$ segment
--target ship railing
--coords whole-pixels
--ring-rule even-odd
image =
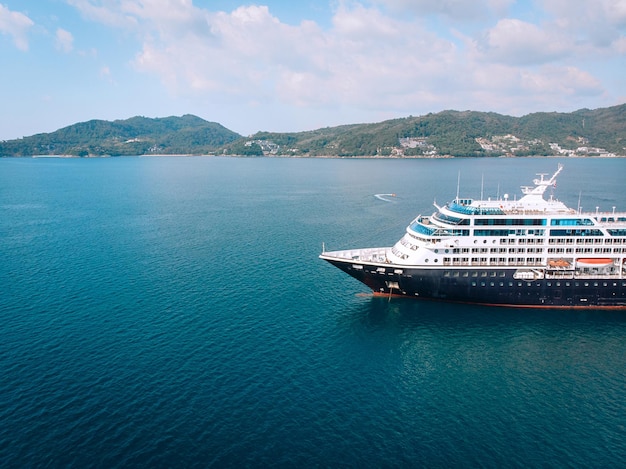
[[[575,277],[573,271],[559,271],[547,270],[545,273],[545,278],[548,279],[554,279],[558,280],[563,279],[574,279]]]
[[[424,235],[424,236],[428,237],[433,235],[437,230],[433,228],[426,227],[422,220],[415,220],[410,226],[411,230],[418,234]]]
[[[358,249],[335,251],[329,251],[323,252],[326,256],[365,262],[382,263],[388,263],[387,254],[388,248],[366,248],[364,249]]]
[[[618,212],[612,211],[614,212],[597,212],[593,213],[592,217],[597,221],[604,224],[615,225],[622,225],[626,224],[626,212]]]
[[[522,206],[516,206],[512,207],[505,207],[503,210],[506,215],[545,215],[549,213],[575,214],[579,213],[576,210],[568,208],[564,209],[555,209],[553,208],[549,210],[544,209],[542,210],[525,208]]]
[[[501,206],[485,206],[463,205],[454,201],[447,204],[447,207],[450,211],[462,214],[469,215],[503,215],[504,213]]]
[[[619,274],[619,272],[609,273],[596,274],[588,273],[575,272],[573,279],[578,279],[593,280],[602,279],[604,280],[609,279],[621,279],[624,277]]]
[[[559,272],[555,271],[546,271],[544,276],[548,279],[562,279],[585,280],[613,280],[622,278],[618,273],[608,274],[587,274],[570,271]]]

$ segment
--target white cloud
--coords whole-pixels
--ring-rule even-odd
[[[67,53],[71,52],[73,48],[73,35],[69,32],[59,27],[56,32],[56,48],[61,51]]]
[[[513,0],[481,0],[471,3],[459,0],[370,0],[369,6],[362,2],[339,1],[328,30],[309,20],[294,26],[283,23],[266,6],[254,5],[242,6],[230,12],[212,11],[194,6],[191,0],[109,0],[96,4],[88,0],[68,0],[88,18],[135,33],[142,43],[133,64],[137,70],[159,76],[173,95],[220,100],[229,95],[235,104],[261,109],[279,105],[332,111],[341,108],[403,115],[449,108],[487,110],[515,114],[547,109],[569,109],[589,96],[598,97],[605,93],[603,85],[579,59],[593,60],[602,46],[600,41],[590,41],[591,29],[579,31],[584,22],[570,12],[562,16],[556,14],[570,7],[570,0],[544,0],[548,15],[541,24],[504,17]],[[609,27],[612,39],[602,52],[609,57],[624,51],[626,40],[619,34],[624,0],[599,0],[604,12],[614,11]],[[443,34],[424,18],[424,11],[460,21],[492,18],[484,30],[465,32],[448,29]],[[406,14],[387,14],[392,10]],[[482,8],[488,13],[475,13]],[[605,12],[603,21],[610,22]]]
[[[485,110],[498,110],[507,114],[518,115],[536,111],[559,110],[572,110],[572,102],[587,97],[593,100],[601,99],[604,92],[602,83],[586,71],[574,67],[566,66],[545,65],[537,68],[522,68],[501,64],[492,64],[474,69],[472,76],[468,77],[473,84],[472,89],[468,92],[470,97],[470,109]]]
[[[545,27],[555,27],[567,33],[575,42],[578,47],[584,45],[589,48],[591,53],[595,53],[600,49],[613,48],[624,36],[624,29],[626,25],[626,0],[595,0],[591,2],[584,0],[542,0],[542,5],[546,12],[552,16],[553,22]]]
[[[334,16],[332,30],[324,31],[312,22],[304,22],[296,27],[283,24],[264,7],[255,6],[241,7],[230,13],[221,12],[205,16],[210,34],[186,31],[175,33],[172,29],[167,32],[167,45],[162,44],[165,34],[146,42],[136,61],[137,68],[159,73],[167,84],[179,92],[186,87],[196,90],[219,91],[261,97],[271,95],[298,106],[355,105],[365,102],[372,107],[380,106],[385,99],[403,101],[402,95],[434,84],[442,73],[452,72],[456,65],[454,45],[431,34],[417,21],[403,22],[386,17],[378,10],[356,5],[350,9],[341,6]]]
[[[29,46],[27,36],[28,32],[34,23],[29,17],[19,12],[12,11],[0,3],[0,33],[11,36],[16,47],[23,51],[27,51]]]
[[[589,73],[572,66],[563,67],[553,66],[548,66],[541,70],[542,73],[532,74],[528,73],[523,75],[522,84],[522,88],[534,94],[540,94],[545,96],[556,95],[564,97],[572,96],[578,94],[584,94],[597,95],[601,93],[601,86],[598,80]]]
[[[101,79],[112,85],[117,85],[116,81],[113,78],[112,73],[109,66],[107,65],[103,65],[100,69],[99,75]]]
[[[520,68],[497,64],[481,68],[477,68],[473,78],[478,88],[495,90],[497,95],[505,96],[509,95],[516,99],[520,96],[534,96],[544,100],[549,99],[553,96],[560,96],[569,97],[578,93],[596,95],[600,94],[602,90],[601,83],[589,73],[575,67],[547,65],[536,69]]]
[[[127,3],[133,4],[138,2],[127,2],[124,0],[104,0],[102,6],[94,5],[91,0],[67,0],[68,4],[77,8],[82,13],[85,18],[113,27],[122,27],[131,28],[136,26],[136,19],[125,12]]]
[[[505,14],[508,9],[516,0],[476,0],[472,1],[462,0],[370,0],[375,4],[385,6],[391,10],[400,11],[407,11],[419,16],[432,15],[439,15],[457,21],[472,21],[489,18],[493,16],[500,17]]]
[[[398,36],[399,28],[403,26],[388,17],[378,10],[365,8],[363,5],[356,4],[351,8],[341,7],[337,9],[333,18],[334,29],[337,34],[346,37],[370,38],[373,40],[383,40],[394,39]]]
[[[540,26],[514,19],[502,19],[494,27],[485,33],[483,37],[476,42],[477,48],[484,61],[494,61],[511,64],[528,65],[546,63],[567,56],[571,51],[571,42],[557,31],[553,30],[544,30]]]

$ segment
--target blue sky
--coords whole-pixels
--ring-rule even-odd
[[[231,0],[0,0],[0,104],[0,140],[18,138],[93,119],[123,119],[138,115],[153,117],[194,114],[247,136],[258,131],[298,131],[351,123],[372,122],[451,109],[489,111],[518,116],[539,111],[571,112],[578,109],[606,107],[626,102],[626,0],[330,0],[290,0],[247,3]]]

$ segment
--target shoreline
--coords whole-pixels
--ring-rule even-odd
[[[257,156],[237,155],[218,155],[196,154],[157,154],[123,155],[116,156],[108,155],[90,155],[86,156],[68,155],[63,154],[61,155],[41,155],[19,156],[0,156],[0,159],[5,158],[9,159],[18,158],[47,159],[55,158],[68,159],[118,158],[137,157],[144,158],[157,157],[199,157],[242,158],[253,159],[262,158],[309,159],[363,159],[412,160],[416,159],[423,160],[446,159],[494,159],[505,158],[509,159],[534,158],[556,158],[579,159],[584,158],[595,159],[626,158],[626,155],[594,155],[590,156],[584,155],[567,156],[563,155],[537,155],[515,156],[455,156],[449,155],[427,156],[404,156],[400,157],[392,156],[367,155],[353,156],[322,155],[308,156],[282,155],[261,155]]]

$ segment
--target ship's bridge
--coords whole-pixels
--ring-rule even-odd
[[[540,174],[540,178],[533,180],[534,186],[522,186],[523,196],[518,200],[511,200],[506,193],[503,198],[480,200],[458,197],[442,208],[460,215],[477,216],[497,216],[525,214],[576,213],[573,209],[568,208],[565,204],[551,197],[547,200],[543,198],[547,188],[555,185],[557,176],[563,168],[560,164],[558,170],[548,179],[544,178],[545,174]]]

